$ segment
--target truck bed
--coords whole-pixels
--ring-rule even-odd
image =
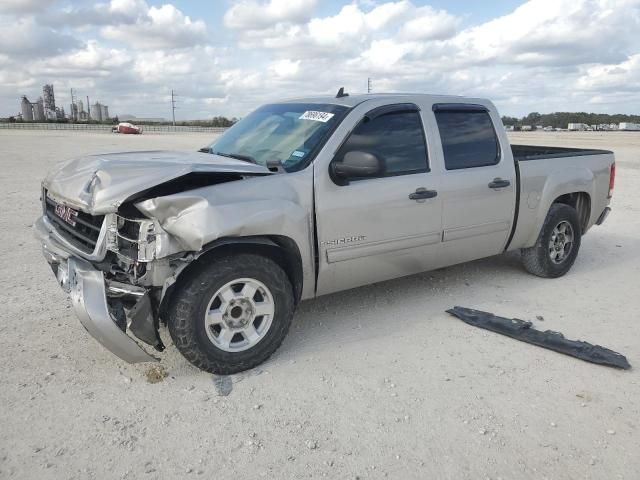
[[[564,195],[570,195],[577,192],[588,195],[588,208],[580,209],[583,235],[598,219],[610,202],[608,197],[611,174],[611,167],[614,162],[614,154],[606,150],[520,145],[511,145],[514,157],[519,189],[517,193],[514,227],[509,249],[528,248],[535,244],[544,219],[552,203],[558,198]]]
[[[514,158],[516,162],[524,161],[566,157],[570,157],[590,155],[595,155],[610,154],[614,152],[606,150],[571,148],[561,147],[542,146],[528,145],[516,145],[512,144],[511,147]]]

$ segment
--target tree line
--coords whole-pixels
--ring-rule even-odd
[[[567,128],[569,123],[581,123],[589,125],[612,124],[610,123],[618,124],[622,122],[640,123],[640,115],[614,114],[589,113],[585,112],[557,112],[546,114],[541,114],[537,112],[533,112],[521,118],[503,116],[502,121],[505,126],[511,126],[520,127],[524,125],[536,126],[540,125],[544,127],[550,126],[556,128]]]
[[[208,127],[230,127],[239,120],[235,117],[229,118],[222,116],[217,116],[210,119],[198,120],[178,121],[174,122],[176,126],[185,126]],[[126,120],[126,121],[136,125],[153,125],[170,126],[174,124],[170,121],[152,122],[136,119]],[[119,123],[117,116],[114,123]]]
[[[178,121],[174,122],[176,126],[186,126],[209,127],[229,127],[236,123],[239,120],[235,117],[229,118],[222,116],[217,116],[210,119],[200,120]],[[173,122],[167,121],[165,122],[155,122],[151,124],[158,125],[172,125]],[[140,124],[143,125],[147,122],[138,122],[134,119],[130,121],[136,125]]]

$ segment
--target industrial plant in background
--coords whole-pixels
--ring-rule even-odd
[[[71,97],[70,112],[68,118],[63,107],[56,107],[54,89],[53,85],[48,84],[43,86],[43,95],[34,102],[29,101],[26,95],[21,96],[21,111],[20,116],[22,121],[29,122],[57,121],[68,120],[74,122],[107,122],[112,119],[109,115],[108,106],[96,101],[93,105],[89,105],[89,97],[86,98],[86,112],[84,102],[75,96],[72,88],[71,91]]]

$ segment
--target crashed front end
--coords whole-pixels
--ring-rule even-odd
[[[61,287],[71,296],[75,311],[85,328],[104,346],[125,361],[136,362],[156,360],[147,351],[147,345],[158,351],[165,349],[158,332],[159,324],[175,283],[188,265],[227,239],[287,234],[301,249],[301,258],[311,258],[308,206],[300,198],[308,198],[310,174],[294,176],[275,175],[266,167],[213,154],[186,152],[153,151],[104,154],[78,158],[64,164],[44,178],[41,194],[43,215],[35,222],[34,231]],[[307,268],[306,275],[310,278],[314,273]]]
[[[156,220],[145,218],[130,205],[126,216],[123,212],[93,215],[76,208],[44,188],[42,194],[43,214],[34,225],[34,233],[41,242],[44,256],[51,267],[61,288],[69,294],[76,314],[87,331],[105,347],[122,359],[131,363],[157,360],[140,345],[140,340],[160,352],[164,347],[158,333],[159,309],[162,298],[181,270],[192,260],[192,256],[181,252],[179,246],[160,226]]]

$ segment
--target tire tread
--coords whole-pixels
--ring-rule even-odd
[[[168,309],[168,326],[171,337],[176,347],[185,358],[196,367],[211,373],[227,375],[237,373],[254,367],[266,361],[280,346],[289,331],[294,311],[293,290],[286,274],[276,262],[264,256],[243,253],[220,257],[211,263],[202,262],[186,273],[176,286],[177,290]],[[251,349],[236,353],[226,352],[216,349],[219,353],[214,355],[201,347],[198,343],[197,327],[198,309],[213,284],[234,275],[238,278],[244,276],[241,271],[248,268],[266,278],[274,278],[274,282],[268,286],[273,296],[282,299],[284,305],[276,306],[276,317],[281,314],[281,318],[274,318],[271,329],[265,337]]]
[[[543,278],[557,278],[567,273],[572,266],[577,256],[580,247],[581,239],[581,229],[577,212],[574,208],[569,205],[557,203],[551,206],[543,224],[539,235],[534,246],[526,249],[522,249],[521,253],[523,265],[527,272]],[[547,246],[548,241],[547,237],[554,226],[562,220],[566,220],[570,222],[574,230],[574,246],[567,263],[558,266],[552,265],[551,261],[548,257]]]

